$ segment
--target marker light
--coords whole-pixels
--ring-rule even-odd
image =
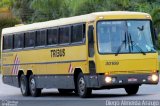
[[[108,71],[106,74],[105,72],[105,76],[108,76],[109,75]]]
[[[150,18],[150,16],[148,15],[144,16],[147,18]]]
[[[111,83],[112,79],[111,77],[107,76],[105,78],[106,83]]]
[[[152,81],[156,82],[158,80],[158,76],[156,74],[152,74],[151,78],[152,80]]]
[[[100,16],[99,19],[104,19],[104,17],[102,16]]]

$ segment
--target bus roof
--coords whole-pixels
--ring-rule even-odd
[[[29,31],[41,29],[46,28],[60,26],[70,24],[78,23],[89,22],[94,21],[97,17],[111,15],[115,15],[117,16],[122,15],[126,16],[124,15],[147,15],[151,16],[149,14],[140,12],[136,12],[122,11],[110,11],[108,12],[96,12],[84,15],[77,16],[65,18],[62,18],[54,20],[44,22],[40,22],[26,25],[17,26],[13,27],[5,28],[2,30],[2,35],[10,34],[11,33],[15,33]]]

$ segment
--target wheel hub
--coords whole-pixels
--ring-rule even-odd
[[[24,79],[21,79],[21,89],[23,94],[24,94],[26,90],[26,86],[25,81]]]
[[[79,83],[79,92],[82,96],[84,94],[85,90],[85,83],[84,78],[80,78]]]
[[[32,78],[30,82],[30,88],[32,93],[36,92],[35,91],[35,85],[36,87],[35,82],[36,81]]]

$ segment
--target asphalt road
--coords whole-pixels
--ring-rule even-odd
[[[24,106],[28,106],[28,104],[32,105],[41,106],[51,106],[49,105],[56,106],[106,106],[106,101],[113,100],[154,100],[160,100],[160,84],[156,85],[142,85],[139,90],[138,94],[133,96],[128,96],[125,91],[124,89],[119,89],[103,90],[99,90],[93,91],[92,97],[83,99],[77,96],[73,93],[71,94],[67,94],[63,95],[58,93],[57,89],[46,89],[42,90],[42,96],[38,97],[24,97],[22,96],[19,88],[11,87],[13,86],[5,85],[3,84],[1,79],[2,79],[0,74],[0,100],[2,100],[0,103],[0,105],[5,106],[7,106],[2,103],[6,103],[6,101],[18,103],[19,104],[14,106],[19,106],[23,105]]]

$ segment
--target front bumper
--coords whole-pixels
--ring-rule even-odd
[[[103,75],[97,75],[94,77],[93,75],[90,79],[89,77],[89,82],[88,87],[97,89],[106,88],[110,89],[113,88],[124,88],[124,87],[129,85],[133,85],[136,84],[134,85],[149,84],[158,84],[159,80],[159,73],[157,72],[158,73],[153,73],[158,76],[158,80],[157,81],[153,81],[149,79],[149,76],[153,75],[151,74],[123,74],[115,75],[111,75],[109,76],[116,79],[113,83],[113,81],[110,83],[106,83],[105,78],[107,76]]]

